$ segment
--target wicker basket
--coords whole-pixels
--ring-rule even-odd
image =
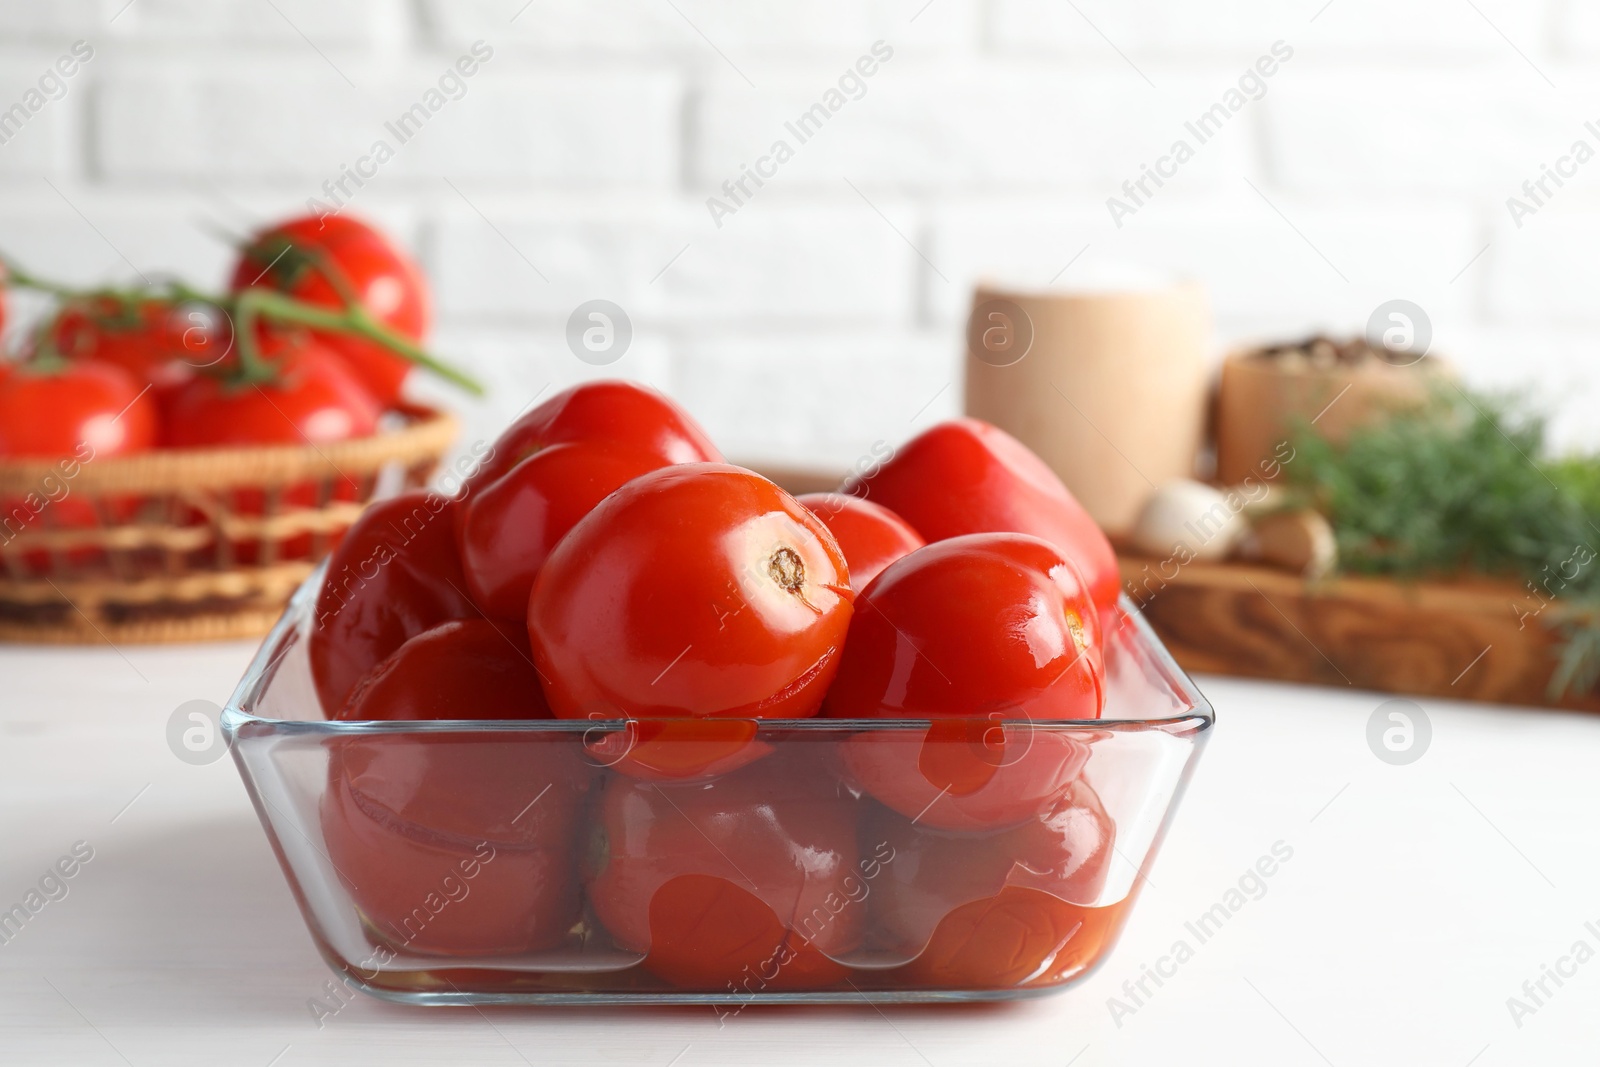
[[[395,425],[371,437],[321,445],[215,449],[160,450],[117,458],[0,461],[0,639],[42,643],[160,643],[255,636],[267,632],[293,590],[336,543],[374,497],[425,484],[459,429],[453,417],[430,408],[404,405],[394,413]]]

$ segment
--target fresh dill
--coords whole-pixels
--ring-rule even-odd
[[[1333,445],[1302,424],[1295,432],[1296,459],[1285,467],[1292,485],[1329,518],[1337,539],[1340,568],[1345,572],[1422,578],[1475,573],[1517,580],[1525,585],[1531,605],[1560,600],[1566,610],[1538,616],[1562,636],[1561,653],[1551,681],[1552,696],[1594,690],[1600,679],[1600,456],[1550,457],[1545,420],[1518,398],[1471,393],[1446,385],[1428,404],[1394,413],[1352,432],[1343,445]]]

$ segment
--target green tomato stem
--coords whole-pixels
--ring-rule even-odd
[[[253,288],[244,290],[235,297],[235,307],[240,311],[246,308],[268,320],[340,332],[369,339],[475,395],[484,395],[483,386],[464,372],[439,360],[401,335],[378,322],[359,303],[339,312],[310,304],[271,290]]]
[[[253,332],[256,320],[298,325],[368,339],[476,396],[484,395],[484,387],[468,374],[433,355],[372,317],[363,306],[352,300],[342,280],[323,270],[347,304],[343,309],[335,310],[302,301],[274,290],[254,287],[226,295],[208,293],[177,280],[168,280],[152,290],[106,287],[80,288],[49,280],[23,269],[8,258],[0,257],[0,269],[5,272],[4,283],[14,288],[44,292],[63,302],[99,298],[115,301],[122,309],[133,309],[143,300],[163,299],[176,303],[202,303],[222,309],[233,321],[236,344],[239,348],[242,380],[252,382],[269,380],[275,375],[269,362],[262,357]],[[37,350],[43,358],[59,357],[49,340],[47,320]]]

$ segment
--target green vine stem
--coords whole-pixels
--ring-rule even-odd
[[[341,332],[374,341],[411,362],[445,379],[475,395],[483,395],[483,387],[466,373],[434,357],[407,339],[376,320],[358,303],[339,312],[307,303],[269,289],[252,288],[241,291],[233,300],[236,322],[249,312],[267,320]]]
[[[0,258],[6,286],[43,292],[60,301],[111,300],[130,312],[146,301],[205,304],[222,310],[233,323],[235,341],[239,349],[241,376],[246,381],[269,380],[273,375],[272,365],[261,356],[253,333],[256,320],[300,326],[365,338],[478,397],[484,394],[483,386],[465,372],[441,360],[375,319],[362,305],[353,302],[338,310],[312,304],[271,289],[251,288],[225,295],[210,294],[175,279],[147,289],[104,287],[79,288],[52,281],[21,268],[8,259]],[[45,334],[39,352],[47,360],[59,357]]]

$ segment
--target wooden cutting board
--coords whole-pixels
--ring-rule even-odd
[[[1120,558],[1124,584],[1180,664],[1189,670],[1459,699],[1600,711],[1600,698],[1592,694],[1551,700],[1546,692],[1559,650],[1559,636],[1547,625],[1562,617],[1562,605],[1552,602],[1536,615],[1518,616],[1538,609],[1539,601],[1516,583],[1481,580],[1413,583],[1371,578],[1340,578],[1313,584],[1279,570],[1242,564],[1189,564],[1163,583],[1159,561],[1124,553]]]

